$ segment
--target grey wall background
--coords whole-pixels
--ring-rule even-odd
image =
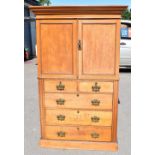
[[[36,22],[34,20],[30,22],[30,25],[31,29],[30,27],[31,35],[31,42],[32,48],[31,46],[32,50],[32,55],[35,56],[36,56],[36,52],[35,48],[36,42]],[[30,11],[30,16],[33,17],[35,17],[33,13],[31,12]]]
[[[32,5],[40,5],[40,3],[38,1],[34,0],[24,0],[24,48],[29,48],[30,54],[30,55],[32,58],[36,56],[36,52],[35,48],[36,42],[36,28],[35,15],[31,12],[30,11],[28,7]]]
[[[29,48],[30,52],[32,52],[31,55],[33,55],[34,51],[32,51],[32,47],[31,32],[31,28],[30,21],[24,19],[24,48]],[[29,10],[27,6],[24,6],[24,17],[29,17],[30,15]]]

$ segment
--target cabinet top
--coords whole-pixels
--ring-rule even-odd
[[[77,15],[88,14],[97,15],[95,14],[101,15],[105,14],[107,15],[111,14],[109,15],[121,15],[123,10],[127,9],[127,6],[31,6],[29,7],[32,12],[36,15],[69,15],[75,14]]]

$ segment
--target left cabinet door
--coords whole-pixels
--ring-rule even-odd
[[[76,53],[77,47],[77,24],[76,20],[38,20],[37,23],[37,40],[38,60],[38,75],[39,77],[52,78],[69,78],[73,79],[76,78],[76,73],[77,64],[76,66],[77,51]]]

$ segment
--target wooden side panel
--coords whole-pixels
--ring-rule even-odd
[[[111,126],[112,124],[112,112],[110,111],[95,111],[77,110],[59,109],[56,109],[52,110],[46,110],[46,125],[87,125],[104,126]],[[63,120],[59,120],[58,117],[63,117]],[[97,121],[93,121],[92,119],[97,119]]]
[[[38,77],[42,76],[41,75],[41,51],[40,48],[41,42],[40,38],[41,40],[40,35],[40,21],[38,20],[36,20],[36,37],[37,51],[37,57],[38,71]]]
[[[41,134],[41,138],[44,138],[44,135],[45,131],[44,133],[45,121],[45,116],[44,118],[45,114],[44,101],[44,95],[43,90],[44,84],[44,80],[40,79],[38,81],[38,86],[39,90],[38,88],[39,96],[39,101],[40,115],[40,126]]]
[[[66,140],[73,140],[96,141],[111,141],[111,127],[97,127],[91,126],[87,127],[81,126],[46,126],[45,129],[45,138],[49,139]]]
[[[113,95],[111,94],[79,94],[77,97],[77,94],[70,94],[46,93],[45,96],[45,107],[48,108],[73,108],[86,109],[103,110],[111,110],[112,108],[112,101]],[[98,102],[94,103],[96,102],[92,102],[96,100]]]
[[[117,121],[118,117],[118,81],[115,81],[114,84],[114,90],[113,105],[113,112],[112,116],[113,114],[112,119],[113,117],[112,124],[112,140],[113,142],[117,142],[117,123],[118,119]]]
[[[58,77],[62,77],[64,75],[68,75],[74,77],[75,77],[76,73],[76,39],[76,30],[77,32],[76,25],[76,21],[72,20],[41,20],[40,23],[40,36],[41,44],[40,42],[41,58],[41,73],[44,74],[50,74]]]
[[[119,75],[119,71],[120,61],[120,28],[121,28],[120,24],[120,20],[117,19],[117,23],[116,27],[117,25],[116,30],[116,59],[115,57],[116,61],[115,59],[116,63],[116,75]]]

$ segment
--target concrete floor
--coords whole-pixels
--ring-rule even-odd
[[[37,70],[36,59],[35,59],[25,62],[25,68],[24,66],[25,76],[25,82],[24,80],[25,88],[25,111],[24,109],[25,117],[25,136],[24,134],[25,140],[25,155],[78,155],[130,155],[131,153],[131,117],[130,119],[131,111],[131,74],[127,72],[123,73],[120,74],[120,92],[119,96],[121,104],[119,104],[118,121],[118,137],[119,149],[117,152],[103,151],[96,151],[78,150],[52,149],[40,148],[38,144],[39,138],[40,138],[39,111],[38,97],[37,76]]]

